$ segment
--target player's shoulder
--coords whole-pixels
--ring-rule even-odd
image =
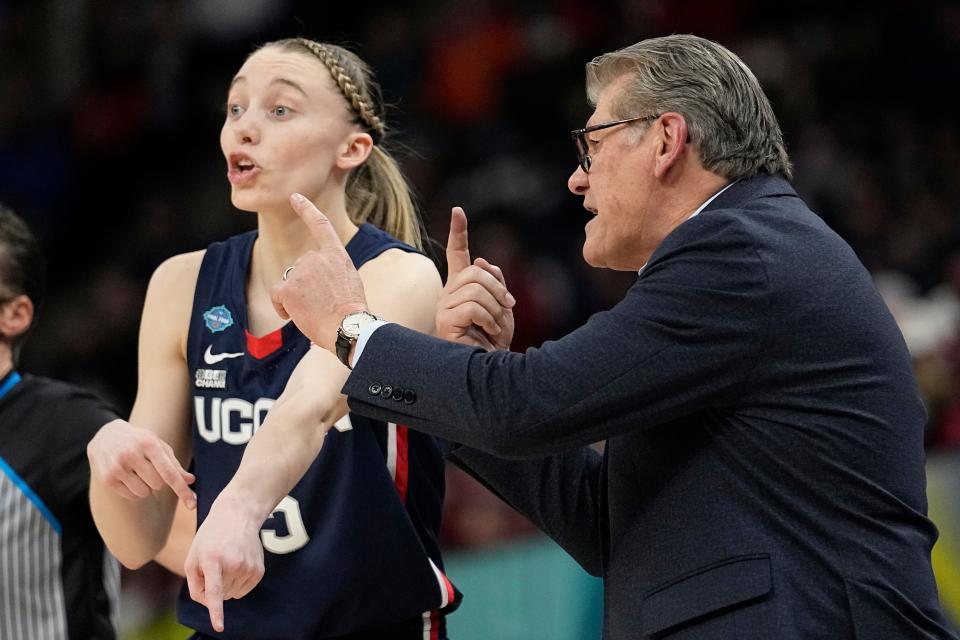
[[[176,335],[182,330],[184,335],[180,335],[178,341],[183,342],[193,303],[194,294],[205,250],[172,256],[159,265],[154,272],[148,285],[143,310],[144,323],[153,318],[148,334]],[[143,337],[146,324],[141,326],[141,337]]]
[[[363,264],[359,270],[361,274],[365,274],[389,276],[390,280],[421,280],[426,281],[439,280],[439,274],[433,261],[421,253],[410,251],[397,247],[393,247],[385,250],[374,258]]]
[[[195,275],[199,272],[206,250],[204,249],[176,255],[166,259],[156,268],[153,275],[154,279],[158,279],[166,280],[170,279],[174,280],[191,274]]]
[[[188,292],[192,294],[206,251],[199,250],[173,256],[163,261],[155,270],[150,281],[149,290],[160,292],[166,295],[182,292]]]
[[[398,249],[390,249],[365,265],[359,271],[371,310],[379,316],[425,332],[432,331],[435,305],[443,286],[437,268],[430,259],[418,253],[411,253]]]
[[[428,304],[432,306],[439,295],[443,285],[438,271],[434,263],[423,254],[404,251],[399,248],[391,248],[364,264],[358,271],[368,293],[378,297],[382,295],[389,297],[400,296],[406,298],[408,303],[414,305]]]

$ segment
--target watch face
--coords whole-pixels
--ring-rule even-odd
[[[361,328],[376,318],[370,314],[365,312],[358,312],[349,315],[344,318],[342,322],[342,328],[345,333],[352,337],[358,337],[361,330]]]

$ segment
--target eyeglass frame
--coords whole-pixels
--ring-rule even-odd
[[[585,136],[589,133],[618,125],[640,121],[654,120],[658,118],[663,114],[655,114],[616,120],[592,125],[584,128],[572,130],[570,134],[575,144],[577,152],[578,163],[585,173],[589,173],[590,168],[592,164],[592,158],[589,152],[589,144]]]

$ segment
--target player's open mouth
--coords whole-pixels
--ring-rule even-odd
[[[238,153],[231,153],[228,159],[228,180],[234,185],[240,185],[247,182],[260,172],[259,166],[247,155]]]

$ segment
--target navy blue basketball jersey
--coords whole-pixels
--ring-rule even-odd
[[[294,489],[281,501],[261,529],[266,571],[262,582],[244,598],[225,602],[225,631],[220,635],[211,630],[207,608],[192,601],[184,587],[178,605],[179,620],[205,638],[301,640],[342,637],[445,638],[444,615],[459,603],[459,595],[444,575],[437,541],[444,488],[442,453],[435,439],[392,423],[387,424],[350,413],[329,431],[319,455]],[[186,351],[193,389],[193,470],[197,478],[198,520],[202,523],[215,499],[237,470],[245,447],[260,425],[310,343],[291,321],[269,335],[256,337],[248,331],[245,292],[253,246],[258,234],[255,230],[212,245],[206,251],[197,281]],[[391,248],[415,251],[372,225],[364,224],[345,247],[357,267]]]

